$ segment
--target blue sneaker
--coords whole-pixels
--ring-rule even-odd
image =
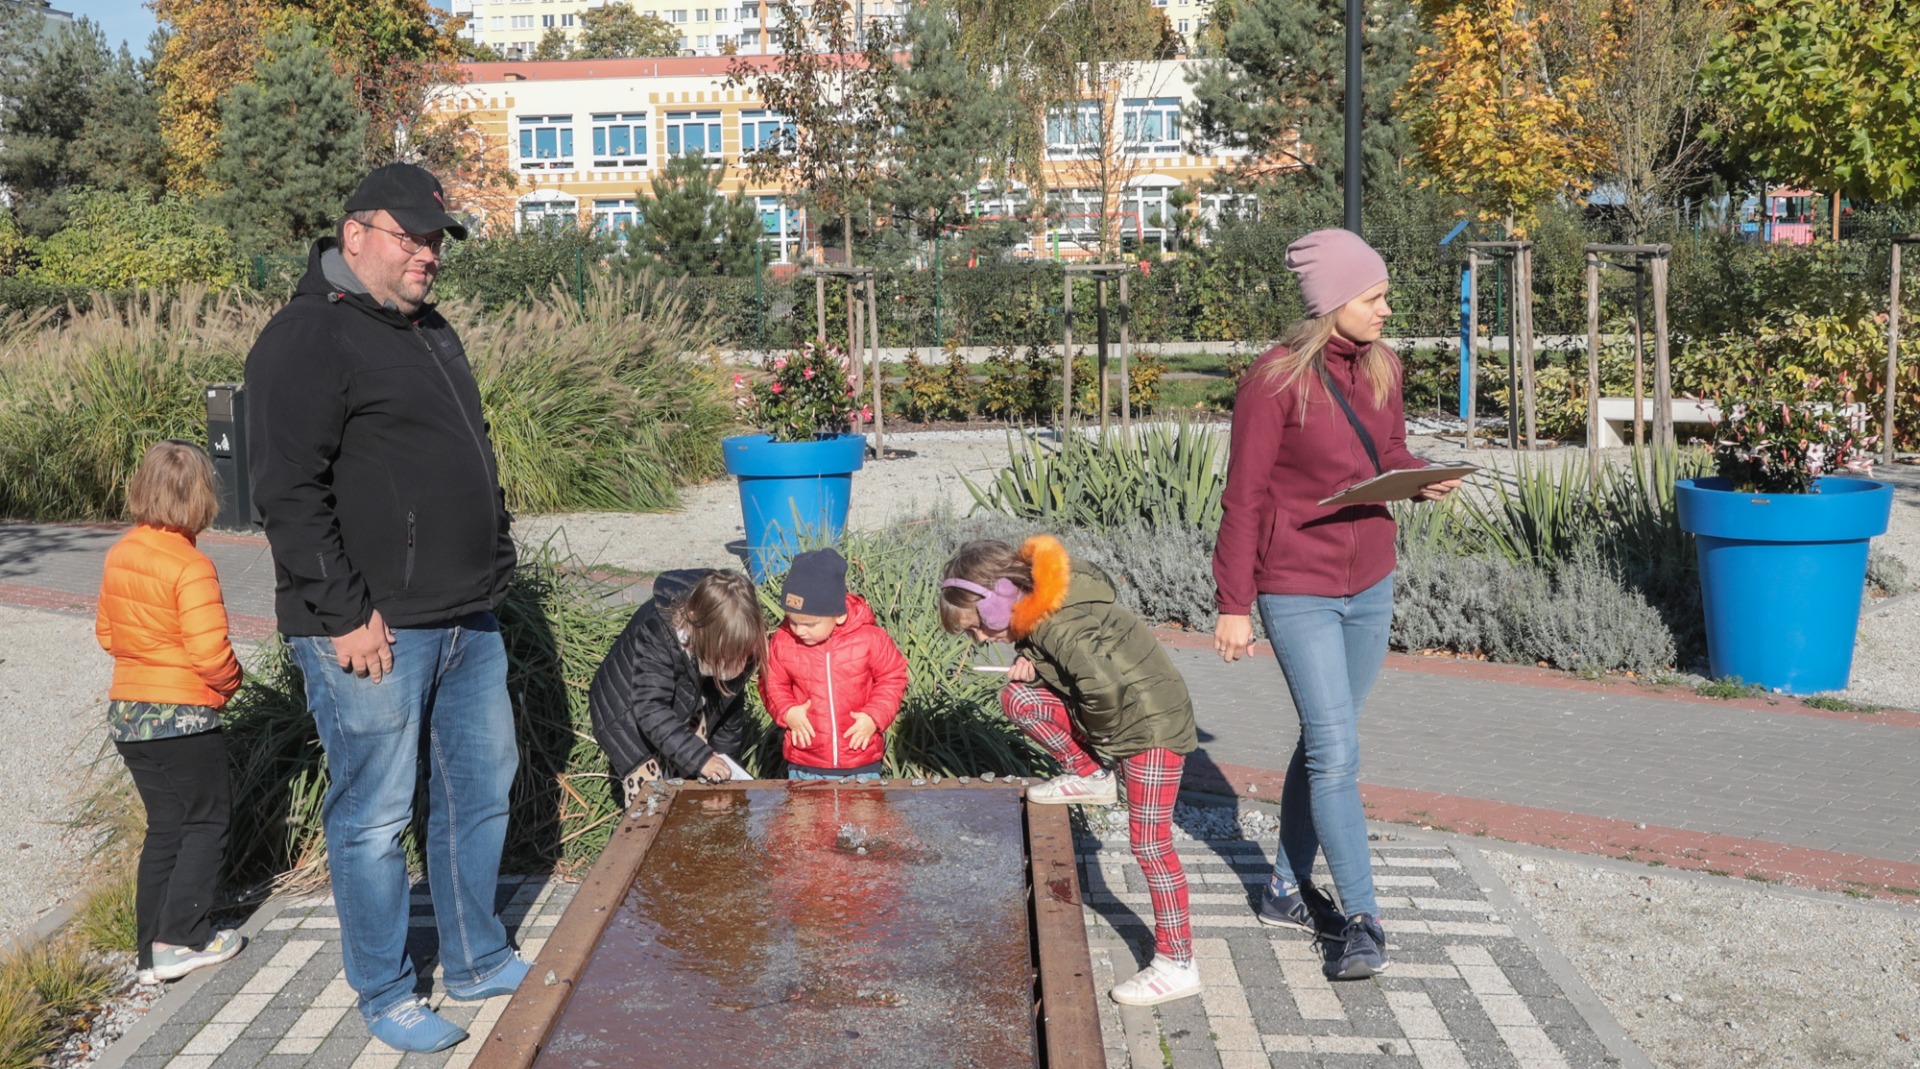
[[[1329,979],[1343,980],[1366,979],[1388,969],[1384,930],[1370,915],[1356,914],[1349,918],[1343,934],[1344,945],[1337,959],[1326,966],[1326,973]]]
[[[468,1033],[440,1016],[430,1008],[424,999],[408,999],[393,1006],[369,1022],[368,1027],[374,1038],[398,1051],[431,1053],[445,1050],[466,1039]]]
[[[1341,938],[1348,920],[1327,896],[1311,884],[1303,884],[1293,893],[1283,897],[1273,896],[1270,884],[1262,891],[1257,913],[1259,921],[1265,925],[1291,928],[1315,934],[1322,938],[1336,941]]]
[[[463,988],[447,987],[447,993],[450,998],[461,1001],[474,1001],[511,994],[515,991],[530,971],[530,965],[516,953],[493,976],[471,987]]]

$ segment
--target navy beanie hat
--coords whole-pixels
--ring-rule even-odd
[[[793,558],[783,585],[781,604],[784,611],[810,616],[837,617],[847,612],[846,561],[838,552],[831,549],[804,551]]]

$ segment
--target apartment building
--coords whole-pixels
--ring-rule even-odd
[[[443,106],[466,111],[519,183],[509,199],[478,212],[483,228],[582,225],[616,235],[642,211],[652,177],[673,154],[696,153],[729,165],[721,189],[750,196],[761,210],[768,262],[793,262],[810,253],[804,220],[781,187],[751,183],[738,160],[777,132],[786,119],[769,110],[746,89],[723,87],[731,56],[645,59],[473,63],[463,65],[464,84],[445,88]],[[1131,245],[1165,244],[1174,225],[1172,191],[1197,187],[1238,157],[1231,153],[1193,155],[1183,137],[1181,109],[1193,99],[1183,60],[1132,64],[1098,98],[1061,110],[1047,119],[1046,201],[1037,204],[1023,185],[995,189],[983,181],[969,200],[975,217],[1024,219],[1032,226],[1025,255],[1079,258],[1093,254],[1102,225],[1116,225]],[[1193,210],[1210,213],[1226,206],[1221,198],[1202,196]],[[774,57],[745,56],[755,66],[771,64]],[[454,191],[468,211],[477,202]]]
[[[779,23],[774,4],[760,0],[453,0],[452,13],[468,18],[463,33],[474,42],[489,45],[511,60],[530,57],[548,30],[559,29],[572,41],[580,34],[582,14],[589,9],[624,2],[639,14],[656,16],[680,31],[680,56],[713,56],[737,53],[766,54],[773,50],[769,31]],[[904,17],[908,0],[855,0],[856,18],[862,23],[879,19],[896,20]],[[804,14],[805,0],[796,5]]]

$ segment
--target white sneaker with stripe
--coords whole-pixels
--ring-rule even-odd
[[[1128,980],[1116,985],[1109,994],[1116,1003],[1132,1006],[1151,1006],[1191,996],[1200,992],[1201,984],[1197,963],[1180,964],[1157,954],[1147,967]]]

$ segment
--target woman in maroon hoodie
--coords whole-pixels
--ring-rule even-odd
[[[1348,230],[1322,230],[1304,236],[1288,248],[1287,265],[1299,278],[1308,316],[1246,373],[1235,402],[1224,512],[1213,559],[1217,604],[1216,650],[1231,663],[1253,645],[1250,612],[1257,604],[1298,712],[1302,731],[1285,777],[1276,863],[1258,910],[1262,922],[1313,931],[1344,944],[1327,973],[1337,979],[1367,978],[1387,967],[1384,932],[1378,924],[1365,819],[1358,787],[1360,708],[1384,661],[1392,612],[1395,524],[1385,505],[1322,506],[1316,503],[1384,470],[1424,467],[1407,449],[1399,362],[1380,337],[1389,314],[1387,266],[1377,252]],[[1323,849],[1345,915],[1309,881],[1314,855]],[[1428,486],[1418,498],[1439,499],[1458,485],[1458,480]]]

